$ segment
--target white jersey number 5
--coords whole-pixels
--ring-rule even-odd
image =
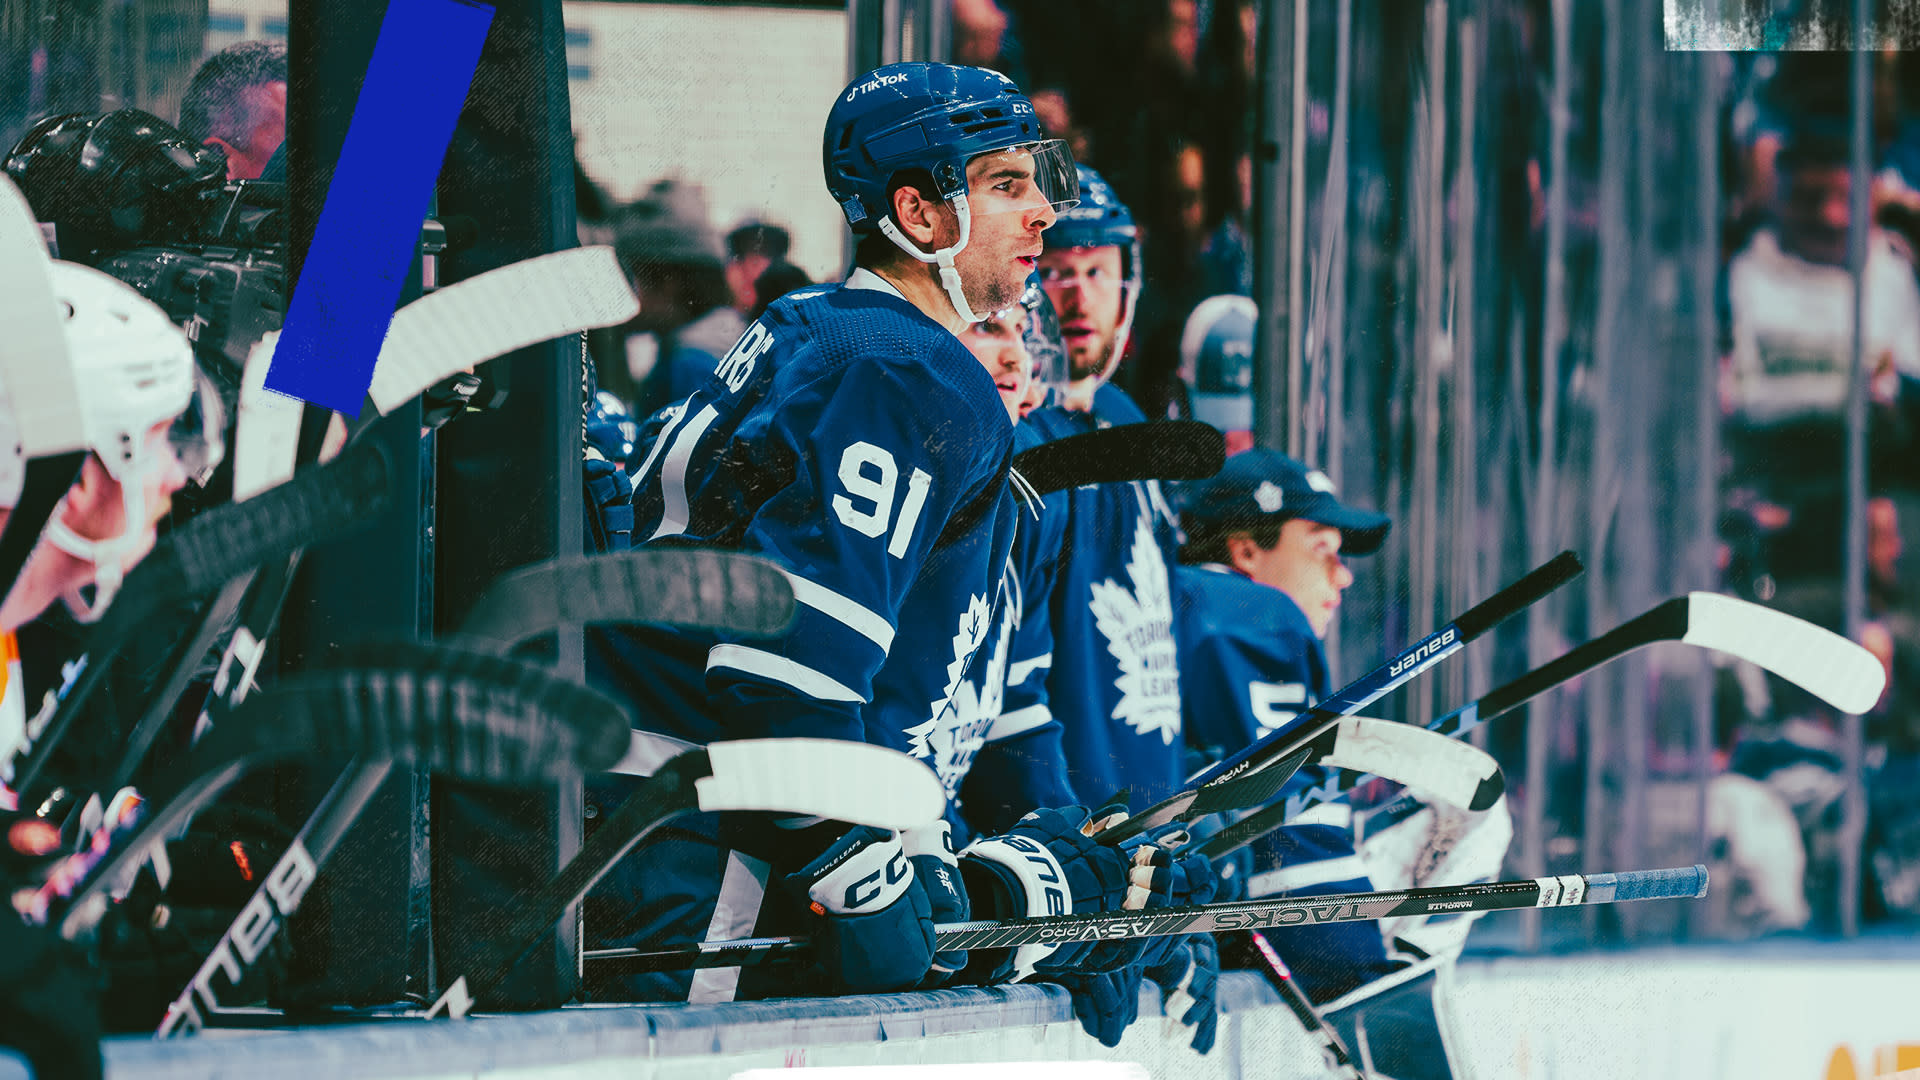
[[[831,506],[841,524],[868,537],[877,538],[888,532],[890,521],[895,525],[887,551],[895,558],[903,557],[909,545],[930,488],[932,476],[916,467],[908,478],[906,497],[895,522],[893,512],[899,470],[891,452],[863,440],[851,444],[843,453],[836,475],[846,493],[833,496]]]

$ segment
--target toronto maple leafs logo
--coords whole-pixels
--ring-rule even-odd
[[[1111,715],[1144,736],[1158,735],[1169,746],[1181,735],[1181,718],[1169,579],[1166,564],[1152,529],[1153,515],[1143,495],[1127,566],[1131,589],[1110,579],[1092,584],[1090,607],[1096,623],[1120,669],[1115,684],[1122,694]]]
[[[959,619],[952,641],[953,653],[942,698],[929,703],[929,719],[906,730],[911,755],[929,760],[951,799],[957,797],[958,787],[994,720],[1000,714],[1004,693],[1004,677],[1014,615],[1010,605],[1003,605],[997,621],[984,593],[974,595]],[[975,654],[998,623],[994,650],[977,683],[964,677]]]

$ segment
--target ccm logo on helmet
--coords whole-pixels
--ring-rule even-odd
[[[849,90],[844,101],[853,102],[860,94],[886,86],[894,85],[907,81],[908,76],[904,74],[881,74],[872,79]]]

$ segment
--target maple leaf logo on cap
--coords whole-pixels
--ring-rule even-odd
[[[1280,510],[1284,501],[1284,494],[1281,488],[1270,481],[1262,481],[1253,494],[1254,501],[1261,511],[1265,513],[1274,513]]]

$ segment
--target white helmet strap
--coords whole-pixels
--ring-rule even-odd
[[[939,249],[930,254],[922,251],[901,233],[891,216],[881,217],[878,227],[883,234],[898,247],[919,261],[937,265],[943,287],[958,316],[969,324],[981,322],[983,317],[973,313],[965,297],[959,273],[953,262],[955,256],[966,247],[970,237],[970,207],[967,196],[963,193],[947,199],[957,216],[959,234],[957,242],[950,247]]]
[[[76,620],[85,623],[97,622],[115,597],[124,577],[124,566],[137,542],[146,514],[142,480],[136,475],[121,483],[125,521],[120,535],[110,539],[90,540],[73,531],[63,520],[68,501],[64,496],[45,527],[45,538],[61,550],[94,566],[93,583],[96,589],[90,603],[79,589],[69,590],[63,598]]]

